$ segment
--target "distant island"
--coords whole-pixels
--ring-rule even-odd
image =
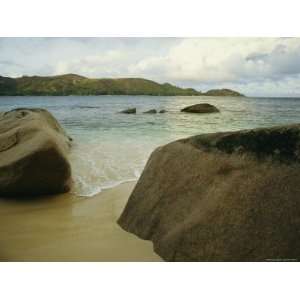
[[[74,74],[64,74],[66,75],[50,76],[24,76],[17,78],[13,78],[0,76],[0,96],[8,95],[15,96],[57,96],[80,95],[141,95],[164,96],[196,96],[200,95],[211,96],[245,96],[238,92],[228,89],[218,89],[210,90],[204,93],[191,88],[181,88],[168,83],[160,84],[156,82],[142,78],[94,79],[86,78],[86,77]]]

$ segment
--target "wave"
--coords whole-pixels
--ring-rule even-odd
[[[124,181],[119,181],[109,184],[101,186],[94,187],[90,187],[90,192],[77,192],[71,191],[71,193],[81,197],[92,197],[100,193],[104,190],[113,188],[125,183],[132,182],[136,181],[138,178],[131,178],[133,179],[122,180]]]
[[[98,143],[75,144],[70,155],[72,167],[73,186],[71,192],[72,193],[78,196],[91,197],[107,189],[115,187],[123,183],[135,181],[139,178],[147,159],[146,151],[131,144],[111,142],[113,143],[102,143],[98,142]]]

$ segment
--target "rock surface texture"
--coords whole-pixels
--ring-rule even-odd
[[[202,104],[197,104],[183,108],[181,111],[183,112],[192,113],[215,113],[220,111],[214,106],[210,104],[206,103],[200,103]]]
[[[294,125],[224,133],[206,134],[176,141],[154,150],[118,222],[122,228],[144,239],[153,241],[155,251],[166,261],[245,261],[300,260],[300,124]]]
[[[71,140],[66,134],[54,117],[48,111],[41,109],[33,109],[22,108],[0,113],[0,196],[27,196],[58,193],[69,191],[71,182],[71,168],[67,157],[69,151]]]

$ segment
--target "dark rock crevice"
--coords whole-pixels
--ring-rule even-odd
[[[264,128],[252,130],[244,130],[240,131],[201,135],[193,137],[189,140],[183,140],[184,143],[189,142],[199,148],[204,148],[209,151],[217,150],[229,154],[248,154],[258,159],[264,160],[262,159],[270,158],[285,163],[300,162],[300,125],[296,124],[291,126],[281,127]]]

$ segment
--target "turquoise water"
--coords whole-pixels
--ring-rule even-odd
[[[300,122],[300,98],[247,98],[225,97],[207,97],[203,96],[183,97],[123,96],[84,96],[44,97],[0,97],[0,110],[4,111],[19,107],[39,107],[48,109],[74,139],[74,145],[71,152],[71,160],[75,182],[73,192],[79,195],[89,196],[125,181],[134,180],[138,178],[151,152],[158,146],[174,140],[197,134],[219,131],[235,130]],[[180,109],[188,105],[207,102],[218,107],[222,113],[216,114],[197,115],[181,113]],[[160,109],[165,109],[169,112],[163,114],[150,115],[141,113],[151,108]],[[131,107],[137,107],[137,115],[120,114],[116,112]]]

